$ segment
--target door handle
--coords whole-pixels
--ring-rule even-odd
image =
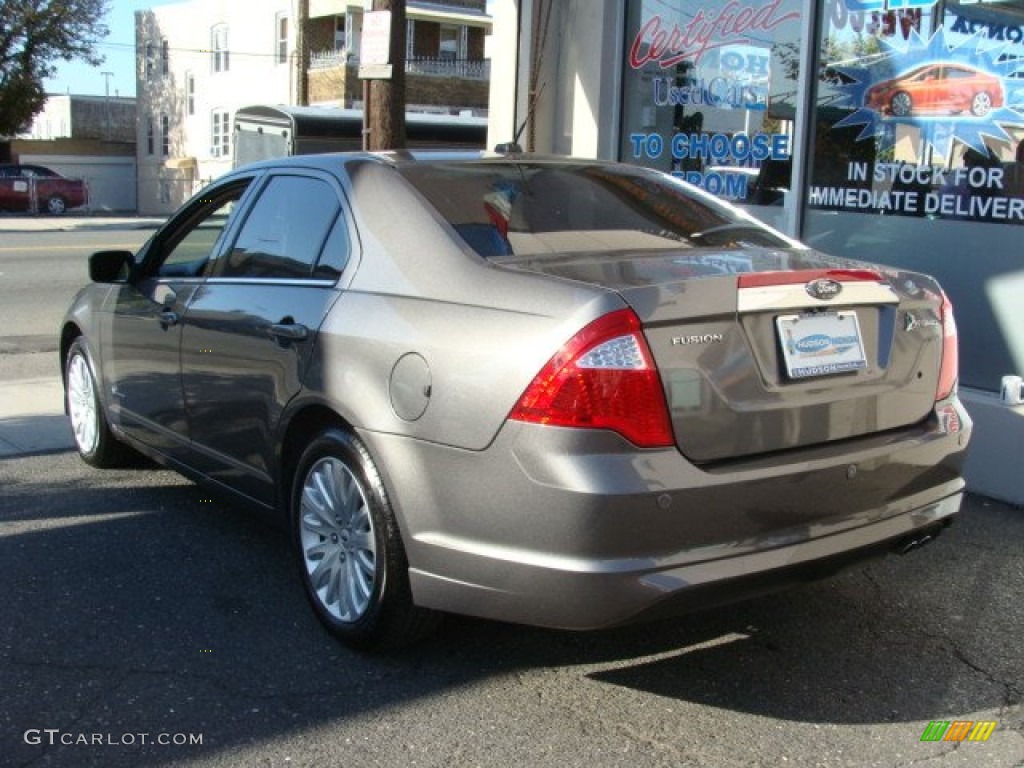
[[[163,329],[176,325],[180,320],[179,314],[169,309],[165,309],[159,313],[159,321]]]
[[[308,336],[308,328],[302,324],[290,323],[281,323],[271,325],[269,329],[270,335],[282,341],[300,341],[305,340]]]

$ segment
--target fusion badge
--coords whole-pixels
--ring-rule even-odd
[[[684,336],[677,336],[672,338],[672,346],[685,345],[694,345],[720,343],[724,342],[724,335],[720,333],[710,333],[708,334],[695,334]]]

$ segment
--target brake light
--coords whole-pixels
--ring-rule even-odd
[[[939,378],[936,394],[936,400],[942,400],[950,396],[956,389],[958,374],[958,338],[957,329],[953,313],[953,307],[947,295],[943,292],[940,312],[943,336],[942,355]]]
[[[806,284],[816,279],[827,278],[842,282],[884,282],[883,276],[877,271],[865,269],[809,269],[805,270],[791,270],[743,273],[738,276],[738,285],[739,289],[767,287],[772,286]]]
[[[670,447],[675,441],[659,374],[641,330],[640,320],[631,309],[622,309],[600,317],[579,331],[552,357],[527,388],[510,414],[509,419],[532,423],[579,428],[609,429],[616,432],[641,448]]]

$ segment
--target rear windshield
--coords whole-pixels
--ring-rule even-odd
[[[793,245],[743,213],[692,193],[682,182],[647,169],[599,164],[491,163],[410,164],[399,169],[475,251],[485,258],[526,257],[549,253],[640,251],[704,247],[721,248],[759,246],[778,248]]]

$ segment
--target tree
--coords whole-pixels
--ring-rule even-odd
[[[405,97],[406,0],[374,0],[374,10],[391,10],[390,62],[392,66],[392,76],[390,80],[372,80],[370,88],[369,120],[370,132],[370,150],[402,149],[406,147]]]
[[[55,75],[58,61],[84,60],[94,66],[100,65],[104,58],[96,52],[96,42],[109,33],[103,20],[108,10],[107,0],[0,0],[0,136],[10,136],[26,129],[35,115],[43,108],[46,98],[44,80]]]

